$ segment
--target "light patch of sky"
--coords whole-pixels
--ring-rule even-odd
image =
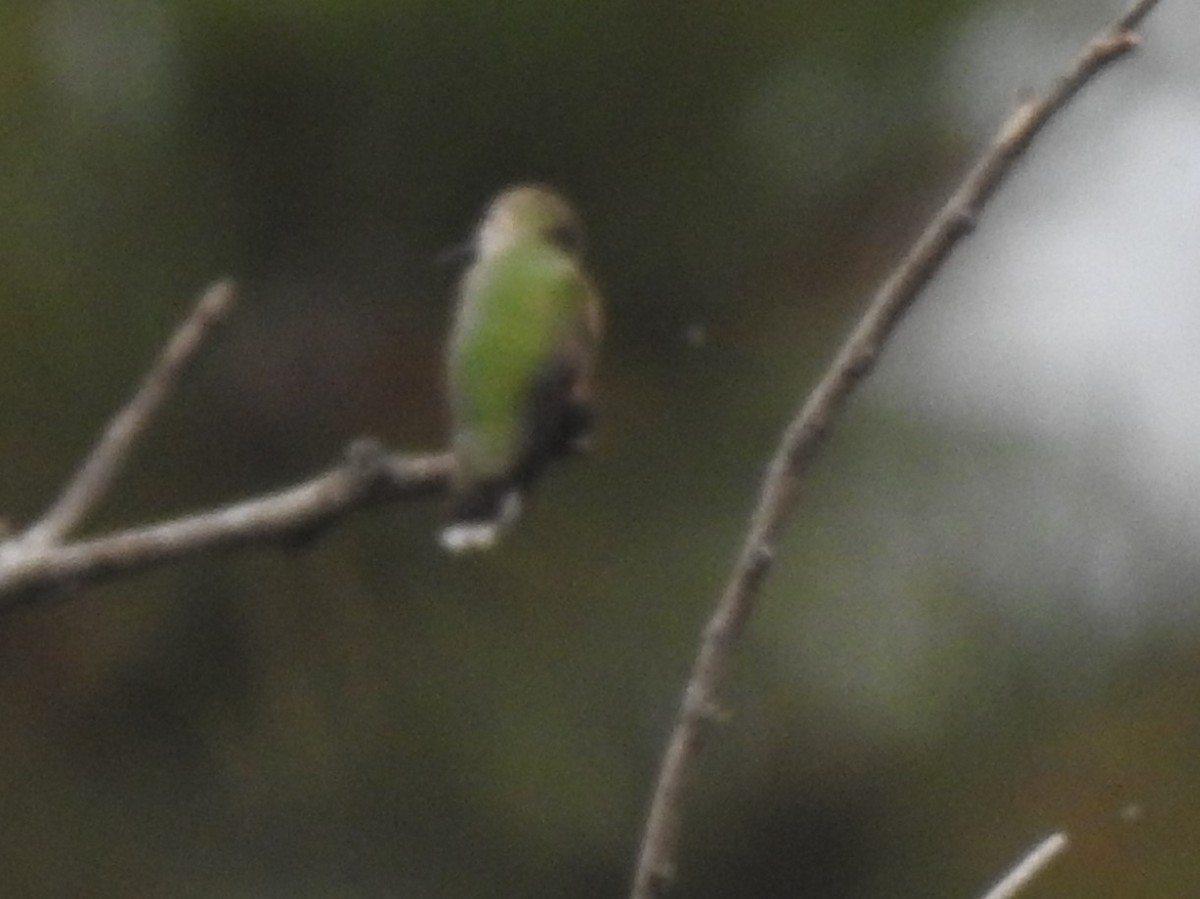
[[[1200,175],[1200,57],[1191,46],[1200,29],[1200,4],[1165,1],[1146,23],[1142,48],[1099,77],[1041,138],[982,218],[978,229],[935,282],[887,355],[886,374],[877,380],[877,396],[926,416],[984,427],[1016,429],[1112,468],[1174,516],[1184,510],[1200,535]],[[1001,4],[983,9],[947,59],[949,103],[981,137],[994,128],[1035,70],[1042,84],[1075,53],[1053,37],[1040,6]],[[981,108],[996,112],[987,126],[974,118]],[[1076,11],[1082,19],[1100,20],[1086,3]]]
[[[780,658],[809,683],[820,683],[865,724],[904,740],[928,740],[955,714],[988,701],[995,618],[975,612],[982,600],[1007,624],[997,645],[1019,638],[1025,668],[1041,673],[1045,688],[1067,695],[1105,683],[1109,668],[1143,637],[1200,627],[1193,595],[1200,530],[1200,57],[1191,46],[1200,31],[1200,2],[1164,0],[1145,27],[1142,48],[1104,73],[1044,132],[901,327],[866,386],[869,401],[928,425],[919,458],[881,448],[876,477],[862,477],[831,526],[832,544],[850,549],[827,554],[824,601],[797,612],[777,643]],[[944,59],[947,114],[981,146],[995,132],[1022,92],[1046,86],[1119,8],[1118,4],[1006,2],[983,7]]]

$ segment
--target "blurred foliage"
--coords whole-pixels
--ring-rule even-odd
[[[552,474],[509,543],[486,559],[450,560],[435,551],[436,506],[402,506],[358,515],[310,546],[255,549],[136,577],[0,620],[1,867],[7,896],[614,896],[625,890],[652,776],[702,620],[729,565],[775,434],[877,278],[959,168],[965,143],[938,106],[939,57],[973,4],[962,1],[690,4],[337,0],[12,0],[0,7],[0,401],[5,513],[22,522],[44,507],[204,282],[229,272],[247,285],[242,308],[141,448],[95,528],[155,518],[280,486],[324,464],[360,432],[417,450],[442,441],[439,353],[454,274],[433,260],[465,237],[486,197],[515,178],[555,182],[584,209],[613,320],[598,457]],[[1052,472],[1018,434],[950,432],[861,404],[803,490],[804,508],[738,663],[732,722],[714,743],[688,837],[678,896],[973,896],[1047,830],[1070,827],[1079,847],[1029,896],[1185,895],[1195,891],[1197,810],[1195,632],[1175,624],[1129,633],[1088,617],[1083,570],[1050,536],[1138,508],[1094,471]],[[1190,599],[1189,571],[1175,561],[1148,576],[1151,589]],[[1051,473],[1011,497],[1030,468]]]

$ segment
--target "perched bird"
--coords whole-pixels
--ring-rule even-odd
[[[583,266],[584,235],[581,220],[563,197],[545,185],[531,184],[506,188],[488,206],[474,238],[474,260],[463,277],[446,355],[447,382],[452,423],[451,445],[456,463],[448,522],[440,533],[440,544],[454,552],[491,547],[502,529],[518,517],[524,495],[555,457],[582,452],[587,448],[593,421],[593,379],[603,326],[600,295]]]

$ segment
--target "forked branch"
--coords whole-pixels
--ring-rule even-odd
[[[124,530],[89,539],[63,542],[101,501],[158,409],[172,393],[216,326],[235,305],[234,283],[223,279],[207,289],[156,360],[129,402],[114,416],[98,442],[49,510],[30,527],[0,544],[0,611],[62,595],[70,589],[199,554],[254,543],[296,541],[307,538],[352,510],[367,504],[440,493],[448,486],[453,463],[449,454],[393,455],[367,439],[350,445],[341,463],[304,482],[270,494],[154,524]]]
[[[236,290],[231,280],[216,281],[205,291],[192,311],[163,350],[128,403],[115,415],[88,457],[75,473],[51,508],[20,538],[28,546],[43,546],[57,543],[78,526],[103,498],[129,457],[134,445],[164,401],[176,388],[182,375],[196,357],[213,328],[225,318],[236,302]]]

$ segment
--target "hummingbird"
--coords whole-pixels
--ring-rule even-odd
[[[503,190],[487,207],[473,238],[473,260],[461,280],[445,361],[451,424],[451,447],[455,463],[448,520],[440,534],[440,545],[453,552],[489,548],[519,515],[524,496],[554,459],[587,451],[594,423],[593,382],[603,329],[602,300],[584,265],[584,228],[571,204],[552,188],[541,184],[523,184]]]

